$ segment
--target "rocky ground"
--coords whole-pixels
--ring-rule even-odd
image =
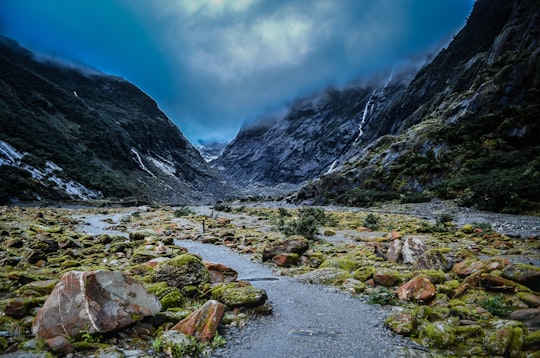
[[[362,302],[385,306],[388,316],[385,321],[386,328],[424,347],[424,356],[538,356],[540,317],[540,268],[539,218],[533,217],[499,216],[463,210],[447,203],[434,203],[415,206],[384,206],[366,210],[337,208],[305,209],[275,203],[243,206],[239,204],[229,206],[185,208],[147,207],[121,209],[2,207],[0,213],[1,252],[0,308],[4,313],[0,321],[0,347],[5,354],[35,356],[47,355],[140,357],[165,355],[176,356],[207,354],[230,356],[238,337],[257,336],[258,320],[250,320],[251,316],[271,313],[266,291],[238,278],[233,268],[204,262],[181,245],[192,240],[228,247],[274,267],[275,273],[301,282],[333,286]],[[247,324],[248,330],[237,330]]]

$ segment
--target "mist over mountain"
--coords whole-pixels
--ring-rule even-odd
[[[533,1],[477,0],[465,27],[455,37],[452,42],[418,72],[412,81],[389,81],[379,86],[351,87],[341,90],[329,90],[317,96],[295,102],[282,119],[264,123],[254,131],[250,125],[243,128],[214,164],[229,178],[235,178],[244,184],[274,185],[278,183],[305,183],[297,196],[297,201],[323,204],[333,202],[349,205],[368,205],[379,199],[427,200],[432,197],[457,198],[463,205],[473,205],[483,209],[508,212],[539,211],[540,191],[539,102],[539,2]]]
[[[2,173],[0,181],[0,201],[5,202],[24,200],[62,200],[113,199],[121,201],[140,202],[158,201],[171,203],[202,202],[212,201],[223,192],[221,180],[207,165],[198,152],[185,138],[180,131],[159,109],[156,102],[132,84],[118,77],[108,76],[91,69],[87,69],[40,57],[21,47],[15,41],[2,37],[0,43],[0,168]]]

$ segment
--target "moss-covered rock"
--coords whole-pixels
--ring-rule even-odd
[[[372,266],[365,266],[359,268],[351,274],[353,278],[364,282],[369,279],[373,277],[373,275],[375,272],[375,268]]]
[[[325,260],[324,260],[320,266],[320,268],[337,268],[341,269],[350,273],[354,271],[362,264],[357,261],[351,259],[343,258],[330,258]]]
[[[341,286],[346,279],[351,278],[350,274],[342,269],[329,267],[330,268],[320,268],[310,272],[297,276],[297,279],[302,282],[314,284],[324,284],[337,286]]]
[[[409,312],[400,312],[390,315],[385,321],[385,326],[392,330],[393,332],[401,335],[408,336],[415,330],[416,322],[414,315]]]
[[[428,323],[422,326],[419,331],[419,339],[423,345],[436,348],[446,348],[450,346],[455,342],[456,338],[455,328],[452,325],[439,321],[431,323]]]
[[[255,307],[264,304],[268,298],[265,290],[254,287],[250,285],[245,285],[235,282],[230,283],[222,283],[214,285],[211,289],[211,294],[212,298],[221,302],[230,308],[243,307]]]
[[[152,274],[155,282],[166,281],[168,285],[180,288],[190,285],[196,286],[210,281],[210,276],[206,268],[199,257],[188,254],[183,254],[174,258],[159,263]]]

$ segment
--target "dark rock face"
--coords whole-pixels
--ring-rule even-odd
[[[354,85],[342,90],[332,88],[311,97],[299,100],[292,104],[285,115],[261,119],[243,126],[237,136],[225,149],[220,157],[211,164],[226,176],[244,185],[274,185],[282,183],[297,184],[318,177],[336,166],[348,150],[362,141],[368,140],[372,133],[367,133],[362,128],[368,117],[372,116],[379,112],[405,88],[404,78],[389,84],[358,86]]]
[[[10,200],[63,199],[121,198],[136,201],[158,201],[172,203],[182,203],[198,201],[212,201],[214,193],[224,192],[220,179],[207,165],[198,152],[158,107],[154,101],[134,85],[120,78],[106,75],[89,69],[78,69],[63,64],[37,60],[33,54],[7,38],[0,37],[0,156],[3,174],[0,183],[0,202],[6,202]],[[55,176],[61,179],[47,179]]]

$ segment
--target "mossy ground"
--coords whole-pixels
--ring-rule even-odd
[[[208,283],[177,289],[162,281],[156,280],[152,270],[142,264],[142,258],[182,257],[182,240],[188,239],[225,245],[236,251],[251,254],[254,260],[262,261],[262,251],[266,243],[286,238],[278,226],[279,219],[294,220],[300,215],[298,209],[226,206],[226,212],[196,208],[182,216],[177,215],[174,207],[156,207],[109,209],[77,209],[0,207],[0,233],[2,237],[0,277],[0,309],[4,310],[9,300],[22,295],[29,308],[22,318],[5,317],[0,330],[11,332],[2,342],[2,346],[22,345],[32,337],[28,334],[33,315],[63,271],[102,268],[124,271],[141,280],[162,302],[164,309],[159,315],[164,323],[150,334],[134,335],[130,344],[144,350],[152,346],[147,337],[154,337],[200,306],[206,299],[224,294],[221,289],[212,290]],[[403,333],[443,355],[489,355],[485,342],[498,330],[492,327],[497,320],[512,322],[501,310],[491,312],[483,307],[488,301],[509,311],[526,307],[535,299],[521,293],[487,291],[479,287],[465,287],[467,277],[461,277],[452,271],[431,270],[417,271],[412,265],[386,261],[383,254],[392,240],[411,237],[420,238],[429,249],[440,251],[450,260],[458,261],[465,258],[518,257],[540,258],[537,238],[515,238],[497,233],[485,226],[474,223],[461,227],[449,222],[439,224],[408,215],[371,211],[325,210],[327,226],[317,226],[318,233],[310,242],[310,248],[300,258],[297,265],[289,268],[276,268],[277,274],[299,276],[322,268],[337,270],[347,278],[329,282],[366,301],[381,295],[381,288],[372,280],[376,271],[392,271],[404,282],[418,274],[426,275],[437,287],[437,297],[427,306],[395,299],[377,302],[402,306],[410,321],[393,324],[403,328]],[[83,233],[81,216],[101,215],[110,219],[110,228],[120,229],[117,235],[91,235]],[[507,353],[519,346],[519,328],[508,338]],[[226,322],[234,324],[245,319],[245,312],[240,312],[237,319],[232,311],[226,314]],[[520,325],[524,342],[534,341],[534,332]],[[366,218],[377,223],[376,231],[365,228]],[[105,335],[100,343],[118,342],[118,337]],[[521,344],[521,352],[530,352],[532,344]],[[385,289],[392,295],[397,287],[391,286]],[[499,268],[491,274],[501,275]],[[334,235],[321,235],[325,231]]]

